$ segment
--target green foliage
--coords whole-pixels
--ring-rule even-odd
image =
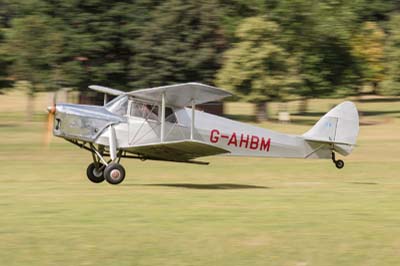
[[[321,2],[298,0],[293,1],[287,0],[281,0],[273,11],[272,9],[273,18],[282,26],[281,37],[285,40],[284,45],[289,52],[298,59],[300,68],[299,70],[303,80],[303,85],[296,90],[296,94],[307,98],[315,96],[326,96],[333,95],[339,90],[346,94],[350,93],[360,84],[360,73],[357,63],[351,53],[351,47],[349,44],[351,33],[355,27],[357,19],[357,15],[347,3],[343,3],[336,1],[321,1]]]
[[[385,34],[381,28],[374,22],[365,22],[357,34],[351,39],[353,53],[359,62],[360,67],[364,83],[372,83],[376,87],[378,83],[382,81],[384,77],[384,48]]]
[[[179,0],[169,0],[164,2],[152,12],[150,21],[142,28],[142,34],[133,44],[133,48],[135,52],[130,68],[130,74],[132,78],[130,85],[136,88],[163,85],[170,83],[193,81],[203,82],[211,84],[213,83],[215,72],[219,68],[221,52],[225,46],[225,40],[219,26],[220,22],[220,17],[218,5],[215,1],[200,2]]]
[[[50,15],[55,16],[60,20],[60,25],[66,37],[63,64],[60,66],[61,72],[65,74],[63,79],[68,85],[80,88],[85,88],[89,85],[94,83],[114,87],[121,89],[127,89],[127,84],[131,78],[129,72],[129,66],[134,53],[134,42],[140,36],[142,24],[149,20],[149,14],[151,10],[160,1],[152,0],[126,1],[110,1],[92,0],[83,2],[77,1],[65,1],[57,2],[45,0],[52,7],[46,12]]]
[[[188,81],[198,81],[212,84],[216,79],[222,87],[237,89],[242,96],[250,101],[263,101],[267,99],[285,99],[289,93],[304,97],[358,94],[364,84],[382,85],[382,92],[389,93],[397,86],[396,76],[397,30],[392,21],[386,36],[380,27],[389,17],[390,12],[400,8],[396,0],[319,1],[297,0],[222,0],[200,1],[172,0],[118,0],[114,1],[92,0],[83,1],[69,0],[62,1],[46,0],[0,0],[0,89],[9,78],[29,80],[34,83],[33,90],[53,89],[60,84],[82,89],[91,84],[96,83],[125,90]],[[256,23],[266,23],[259,26],[272,28],[256,28],[247,22],[255,18]],[[222,55],[227,49],[226,61],[222,69]],[[273,66],[268,66],[263,60],[273,61]],[[382,54],[386,42],[386,55]],[[256,36],[260,41],[250,40]]]
[[[36,90],[54,86],[53,80],[56,78],[57,63],[59,62],[63,44],[63,38],[62,33],[58,32],[51,26],[53,21],[49,17],[34,15],[31,15],[19,18],[14,18],[11,22],[11,28],[6,31],[6,42],[3,48],[3,52],[8,54],[12,60],[11,71],[13,77],[18,80],[25,80],[31,82],[32,86],[31,94]]]
[[[235,36],[236,29],[241,22],[244,18],[256,16],[265,13],[268,5],[266,5],[265,0],[220,0],[221,15],[222,25],[224,31],[231,42],[235,42],[237,40]],[[269,3],[274,1],[268,1]]]
[[[5,50],[5,34],[9,21],[9,17],[12,12],[8,2],[4,0],[0,2],[0,93],[1,93],[3,89],[8,88],[12,86],[11,81],[9,77],[8,69],[10,65],[10,59],[8,55]]]
[[[237,93],[243,98],[252,102],[264,102],[270,99],[282,99],[294,89],[300,82],[300,78],[297,74],[297,65],[294,59],[289,57],[289,55],[280,44],[279,35],[280,29],[278,24],[261,17],[253,17],[244,20],[237,30],[236,35],[238,42],[229,50],[224,55],[225,61],[223,66],[217,76],[216,84],[220,86],[231,90]]]
[[[0,25],[0,94],[2,89],[9,87],[10,83],[8,79],[8,74],[7,70],[9,66],[9,60],[7,60],[7,57],[3,47],[4,45],[4,30]]]
[[[400,14],[394,14],[391,18],[388,27],[388,32],[389,36],[385,48],[386,73],[386,77],[382,84],[380,92],[387,95],[400,95]]]

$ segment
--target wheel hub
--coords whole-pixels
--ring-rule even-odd
[[[119,170],[115,169],[111,171],[110,176],[110,177],[114,179],[118,179],[119,178],[121,174]]]
[[[93,172],[94,176],[99,177],[103,175],[101,174],[103,174],[101,170],[94,169]]]

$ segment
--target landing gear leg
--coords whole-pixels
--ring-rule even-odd
[[[340,169],[342,169],[344,166],[344,161],[342,160],[336,160],[335,158],[335,154],[336,153],[332,152],[332,160],[337,168]]]

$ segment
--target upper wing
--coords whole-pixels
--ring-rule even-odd
[[[141,155],[145,158],[152,159],[156,159],[170,161],[177,161],[184,162],[199,157],[215,155],[229,153],[229,151],[203,142],[191,140],[186,140],[182,141],[176,141],[159,143],[149,144],[131,147],[127,149],[130,152]]]
[[[226,91],[210,86],[198,83],[183,83],[185,84],[180,84],[158,87],[133,91],[127,94],[135,97],[142,98],[148,100],[160,102],[163,93],[165,93],[166,104],[171,106],[180,107],[184,107],[192,104],[192,100],[194,104],[201,104],[207,102],[214,101],[218,101],[226,97],[232,96],[232,94]]]
[[[96,85],[90,85],[89,88],[93,90],[98,92],[107,94],[112,95],[118,96],[119,95],[124,94],[124,92],[119,90],[114,89],[102,86]]]

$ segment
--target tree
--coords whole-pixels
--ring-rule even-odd
[[[266,102],[270,100],[284,99],[294,88],[300,84],[301,80],[297,72],[297,65],[294,59],[282,48],[279,36],[280,29],[277,23],[268,20],[262,17],[254,17],[243,20],[238,28],[236,34],[238,41],[233,47],[224,54],[224,63],[217,76],[216,85],[232,90],[242,98],[250,102],[256,103],[256,113],[258,121],[267,119],[266,108]]]
[[[11,85],[10,78],[9,80],[8,68],[10,63],[4,49],[4,29],[0,24],[0,92]]]
[[[154,10],[151,15],[151,19],[145,25],[142,29],[142,34],[133,44],[133,48],[134,54],[130,68],[130,74],[132,78],[130,85],[136,88],[142,88],[163,85],[173,83],[193,81],[203,82],[213,84],[215,74],[220,65],[221,54],[225,47],[225,40],[219,25],[220,23],[219,7],[215,1],[201,1],[167,0]]]
[[[151,11],[161,1],[157,0],[127,0],[105,1],[100,0],[80,1],[62,1],[42,0],[48,7],[44,13],[59,20],[59,28],[65,35],[65,47],[63,61],[60,67],[67,85],[84,90],[91,84],[100,84],[124,90],[128,90],[128,83],[131,79],[129,69],[133,54],[134,44],[136,40],[141,34],[143,24],[149,20]]]
[[[392,16],[388,24],[388,36],[385,47],[385,63],[386,61],[385,70],[386,74],[385,79],[382,83],[380,93],[387,95],[400,95],[400,14],[397,13]]]
[[[47,17],[36,15],[30,15],[22,18],[14,18],[11,22],[11,28],[7,30],[5,42],[3,49],[10,57],[12,63],[10,69],[10,74],[17,80],[29,82],[28,91],[27,119],[31,121],[32,115],[33,98],[36,91],[45,90],[54,86],[54,82],[57,78],[57,66],[62,53],[63,41],[63,37],[61,33],[54,30],[51,26],[53,21]]]
[[[362,76],[362,80],[364,84],[372,84],[375,93],[377,92],[378,84],[383,80],[384,76],[384,50],[385,34],[383,30],[378,26],[376,22],[365,22],[358,33],[353,37],[351,41],[352,45],[352,52],[357,60],[359,60],[359,64],[361,71]]]
[[[303,103],[299,112],[305,112],[307,108],[307,99],[317,96],[319,97],[330,96],[337,93],[346,94],[352,94],[360,83],[360,71],[356,61],[351,51],[351,46],[349,42],[351,34],[357,26],[358,16],[349,2],[327,1],[281,0],[277,4],[271,11],[271,17],[282,26],[281,38],[284,40],[283,45],[291,55],[296,57],[299,63],[299,72],[303,80],[302,86],[300,86],[296,89],[295,93],[303,98]]]
[[[8,2],[4,0],[0,2],[0,93],[5,89],[11,87],[12,85],[11,79],[9,77],[8,69],[10,65],[10,59],[8,55],[5,50],[5,33],[9,23],[11,17],[13,12],[12,12]]]

